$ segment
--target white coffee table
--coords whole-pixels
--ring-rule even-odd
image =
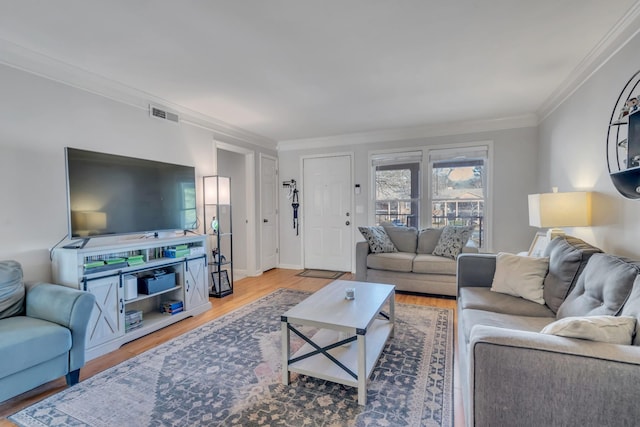
[[[358,388],[358,404],[366,405],[366,389],[367,381],[389,337],[393,336],[395,317],[395,285],[336,280],[304,300],[281,316],[283,367],[282,378],[283,384],[288,385],[290,381],[290,373],[294,372]],[[292,331],[306,342],[295,354],[291,355],[290,335]],[[320,328],[312,337],[308,337],[297,328],[298,325]],[[344,299],[346,288],[355,288],[355,300]],[[381,312],[385,305],[389,314]]]

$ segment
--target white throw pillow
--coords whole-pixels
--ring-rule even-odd
[[[496,267],[491,289],[493,291],[520,297],[541,304],[545,304],[543,296],[543,290],[544,280],[548,272],[549,258],[538,258],[516,255],[502,252],[497,254]]]
[[[636,318],[627,316],[597,315],[599,316],[571,317],[562,318],[548,325],[541,331],[541,333],[608,343],[616,344],[631,345],[636,325]]]

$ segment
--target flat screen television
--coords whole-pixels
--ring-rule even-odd
[[[65,147],[66,164],[69,238],[86,238],[113,235],[193,229],[197,227],[195,183],[195,167],[193,167]]]

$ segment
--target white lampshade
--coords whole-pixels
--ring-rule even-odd
[[[205,187],[205,204],[211,204],[230,205],[230,177],[214,176],[204,177]]]
[[[582,227],[591,225],[591,192],[573,192],[561,193],[555,192],[553,193],[534,194],[528,196],[529,208],[529,224],[536,227],[545,228],[572,227]],[[556,234],[562,234],[561,230]]]

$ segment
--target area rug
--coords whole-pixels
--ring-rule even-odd
[[[453,426],[453,365],[452,342],[453,316],[451,310],[396,303],[396,333],[387,344],[369,381],[366,406],[357,405],[357,389],[292,373],[289,387],[281,383],[281,360],[280,315],[310,294],[301,291],[279,290],[267,296],[109,369],[12,415],[9,419],[20,426],[288,426]]]
[[[298,274],[298,276],[306,277],[311,278],[336,279],[342,276],[346,272],[326,270],[310,269],[305,269],[304,271]]]

